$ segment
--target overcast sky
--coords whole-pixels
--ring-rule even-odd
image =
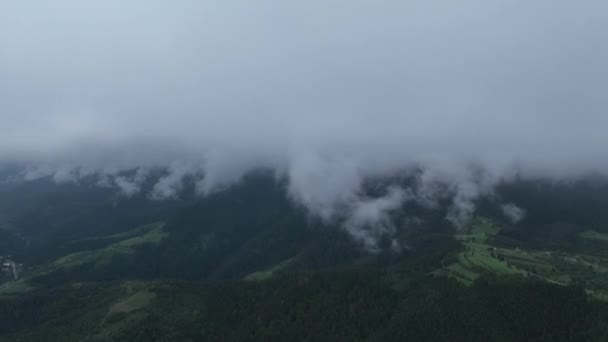
[[[282,161],[297,151],[339,155],[374,156],[404,162],[428,158],[447,160],[465,158],[498,162],[542,163],[563,168],[600,168],[608,165],[608,4],[604,1],[519,0],[409,1],[339,1],[331,0],[285,1],[119,0],[89,1],[69,0],[43,1],[23,0],[0,2],[0,159],[58,160],[65,157],[73,162],[169,162],[182,158],[196,158],[210,150]]]
[[[351,195],[366,175],[395,171],[417,162],[438,169],[425,178],[467,179],[458,168],[473,162],[502,176],[513,168],[560,177],[608,170],[608,3],[604,0],[467,0],[455,1],[403,0],[210,1],[198,0],[0,1],[0,163],[19,161],[51,167],[126,168],[144,165],[170,165],[176,180],[200,166],[208,176],[201,190],[207,192],[216,184],[236,180],[245,170],[260,166],[272,166],[289,176],[291,194],[301,202],[321,208]],[[159,194],[171,195],[172,187],[160,187]],[[65,168],[54,177],[65,179]],[[478,191],[467,191],[473,198]]]

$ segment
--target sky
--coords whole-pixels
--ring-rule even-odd
[[[171,177],[151,197],[173,196],[183,174],[204,174],[199,191],[204,194],[239,179],[248,170],[259,167],[271,168],[288,180],[292,198],[331,217],[333,204],[357,197],[363,178],[390,174],[417,164],[427,170],[423,181],[440,179],[451,184],[467,199],[485,191],[483,185],[515,174],[564,178],[608,172],[608,2],[599,0],[568,1],[556,0],[361,1],[316,0],[298,1],[113,0],[95,1],[63,0],[48,1],[0,1],[0,163],[24,163],[31,166],[26,178],[51,174],[58,180],[69,180],[89,172],[103,172],[125,193],[137,192],[137,179],[119,179],[116,170],[162,165],[172,169]],[[481,180],[471,175],[471,164],[483,168],[489,176]],[[390,198],[403,198],[398,191],[389,191]]]

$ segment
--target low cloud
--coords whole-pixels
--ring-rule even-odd
[[[131,197],[141,193],[143,184],[145,182],[149,172],[146,168],[138,168],[134,175],[132,177],[122,176],[115,176],[113,179],[114,183],[119,190],[121,194],[127,197]]]
[[[379,231],[391,231],[383,222],[392,205],[409,197],[367,198],[364,189],[366,180],[418,170],[415,186],[402,192],[423,206],[432,207],[447,199],[451,203],[447,218],[457,227],[465,226],[475,211],[477,198],[492,195],[495,184],[515,177],[577,178],[592,173],[608,174],[608,97],[608,46],[608,3],[601,1],[523,0],[507,1],[467,0],[457,3],[436,3],[422,0],[369,2],[361,1],[315,0],[298,3],[269,1],[204,2],[191,0],[177,2],[111,0],[94,3],[71,0],[60,0],[45,4],[24,1],[0,3],[0,164],[25,165],[21,178],[28,180],[51,177],[58,182],[75,182],[95,174],[98,186],[115,187],[125,196],[141,195],[147,172],[161,168],[165,173],[146,196],[155,199],[177,198],[188,182],[195,184],[197,193],[203,197],[238,182],[248,171],[258,168],[274,169],[278,179],[287,180],[288,196],[324,220],[335,220],[345,213],[375,217]],[[512,208],[504,212],[509,219],[518,218]],[[350,221],[347,227],[371,226]]]
[[[510,222],[514,224],[518,223],[523,219],[525,218],[525,210],[512,203],[507,203],[509,204],[502,205],[501,208],[502,211],[505,216]]]
[[[402,189],[395,187],[390,187],[386,195],[378,198],[370,198],[357,200],[347,214],[348,218],[344,224],[345,229],[356,239],[361,242],[367,248],[373,251],[378,249],[378,242],[383,236],[387,236],[391,237],[395,232],[395,227],[390,216],[391,211],[395,211],[401,208],[402,204],[409,199],[410,194],[407,193]],[[393,240],[392,248],[397,248],[398,244],[396,240]]]

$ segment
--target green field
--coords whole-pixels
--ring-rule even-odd
[[[596,240],[608,242],[608,234],[603,234],[592,230],[588,230],[579,235],[584,239],[595,240]]]
[[[527,276],[527,272],[515,267],[506,260],[499,249],[491,245],[489,241],[501,230],[490,220],[482,218],[478,218],[467,231],[460,233],[455,236],[457,240],[461,242],[463,248],[456,256],[456,261],[447,265],[435,273],[446,275],[453,278],[466,285],[471,285],[482,273],[486,272],[504,275],[516,275]]]
[[[97,250],[74,253],[61,258],[53,262],[53,266],[58,267],[72,267],[86,263],[94,262],[99,264],[108,263],[114,255],[129,254],[133,253],[138,246],[149,244],[156,244],[163,240],[169,233],[163,232],[163,223],[154,224],[139,228],[135,230],[141,234],[112,244],[104,248]]]
[[[5,295],[12,295],[30,291],[34,288],[31,284],[31,280],[37,277],[50,274],[57,271],[70,269],[81,265],[90,264],[92,267],[105,265],[111,262],[113,258],[134,253],[138,247],[150,244],[158,244],[169,234],[164,231],[164,223],[156,223],[143,226],[126,233],[109,236],[94,238],[102,240],[113,239],[123,237],[124,239],[102,248],[69,254],[56,260],[50,262],[43,265],[24,269],[19,280],[5,283],[0,286],[0,296]]]
[[[517,277],[534,278],[560,285],[580,284],[595,298],[604,300],[608,298],[608,258],[596,254],[597,247],[572,251],[546,250],[537,250],[518,248],[507,248],[496,245],[493,241],[494,236],[500,232],[500,227],[488,219],[477,217],[469,229],[454,236],[461,243],[462,248],[449,263],[432,274],[450,277],[470,287],[483,274],[504,277]],[[602,249],[608,248],[608,235],[591,231],[587,231],[579,235],[584,240],[592,240],[596,243],[602,244]]]
[[[270,279],[274,274],[284,269],[293,261],[293,257],[284,261],[265,270],[251,273],[244,277],[244,280],[255,281],[261,281]]]
[[[110,308],[109,315],[124,313],[130,313],[141,309],[148,305],[155,297],[156,299],[156,294],[146,289],[139,291],[134,293],[130,295],[122,301],[115,304]]]

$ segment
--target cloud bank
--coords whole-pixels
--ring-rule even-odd
[[[274,169],[279,177],[287,179],[290,197],[327,220],[346,207],[355,215],[383,219],[383,213],[393,207],[380,199],[368,200],[360,192],[366,178],[395,174],[407,168],[423,168],[415,198],[431,205],[446,187],[454,194],[453,209],[447,218],[459,226],[474,212],[474,198],[491,192],[492,184],[513,174],[567,178],[608,170],[608,19],[608,3],[599,0],[571,1],[556,0],[370,1],[315,0],[298,2],[262,1],[95,1],[59,0],[51,2],[17,1],[0,3],[0,162],[29,165],[24,178],[51,176],[57,181],[73,181],[93,172],[107,176],[99,183],[116,187],[128,197],[139,192],[148,168],[163,166],[171,171],[155,185],[151,198],[176,197],[185,176],[195,176],[198,192],[205,195],[239,180],[248,170],[260,167]],[[388,194],[391,203],[405,201],[406,188]],[[119,175],[121,170],[140,169],[132,178]],[[513,207],[505,207],[506,216],[519,216]]]

